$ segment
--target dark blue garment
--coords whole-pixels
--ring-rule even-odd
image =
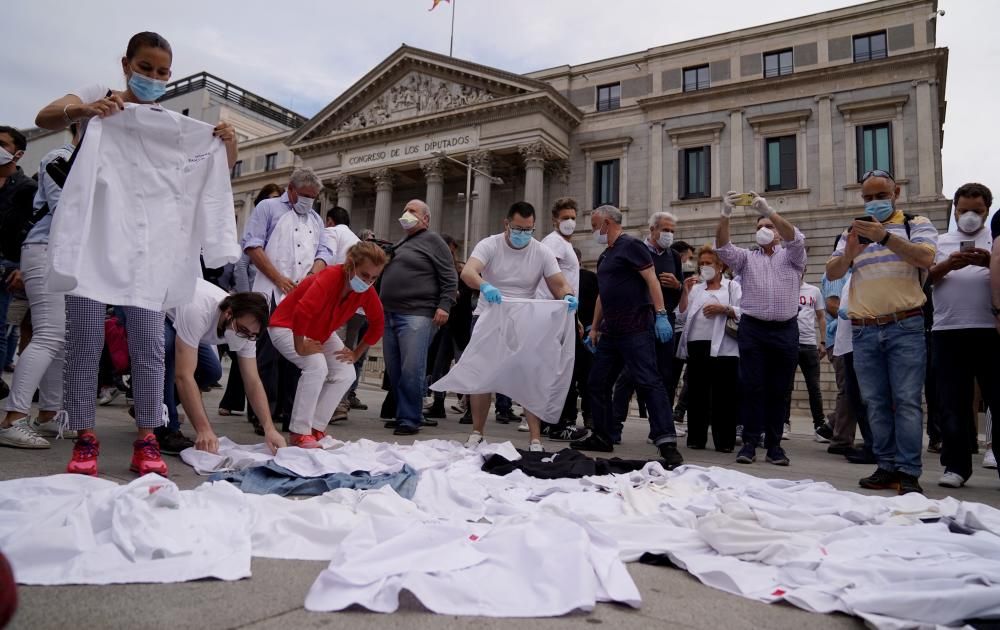
[[[387,485],[404,498],[411,499],[415,492],[419,474],[413,469],[405,465],[399,473],[373,475],[364,471],[356,471],[352,473],[334,473],[319,477],[303,477],[271,461],[264,465],[230,473],[217,473],[209,477],[211,481],[227,481],[247,493],[258,494],[275,494],[281,496],[297,495],[302,496],[317,496],[338,488],[365,490],[377,489]]]

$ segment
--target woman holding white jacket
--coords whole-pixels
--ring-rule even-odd
[[[739,351],[736,339],[726,333],[727,321],[739,322],[741,291],[739,283],[723,277],[724,266],[716,251],[709,245],[705,245],[697,253],[699,273],[687,279],[679,306],[680,317],[684,322],[683,333],[678,343],[677,357],[688,361],[688,424],[687,447],[700,450],[706,448],[708,429],[711,425],[715,451],[728,452],[734,451],[738,396],[738,377]]]

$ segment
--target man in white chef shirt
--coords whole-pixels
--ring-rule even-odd
[[[968,446],[975,441],[975,423],[972,414],[974,382],[978,382],[983,397],[995,420],[1000,416],[1000,338],[991,301],[990,278],[990,261],[991,233],[985,223],[993,198],[990,190],[982,184],[968,183],[958,188],[953,199],[956,228],[939,237],[935,263],[930,269],[929,280],[933,285],[934,312],[931,357],[937,377],[937,387],[943,443],[940,461],[945,470],[938,485],[951,488],[962,487],[972,474],[972,457]],[[995,422],[993,430],[994,446],[999,433]]]
[[[825,358],[826,348],[825,302],[819,288],[804,281],[804,270],[800,286],[797,320],[799,332],[799,347],[797,365],[803,376],[807,388],[816,441],[826,443],[830,441],[832,431],[826,422],[820,386],[820,359]],[[790,416],[791,395],[794,384],[794,379],[789,385],[786,396],[785,434],[790,432],[789,420]]]
[[[199,366],[199,345],[213,347],[224,344],[237,354],[237,362],[231,369],[240,369],[250,406],[255,410],[265,431],[265,440],[272,452],[285,445],[285,440],[273,424],[264,387],[257,371],[255,339],[266,329],[269,312],[268,304],[260,294],[254,292],[229,294],[208,282],[198,278],[194,297],[190,302],[167,311],[166,350],[173,346],[173,356],[166,357],[167,370],[165,388],[176,389],[182,405],[196,432],[195,448],[214,453],[218,452],[218,439],[213,430],[207,416],[196,376]],[[165,395],[165,402],[173,403],[173,391],[169,396]]]
[[[473,317],[473,336],[476,318],[491,304],[500,304],[504,298],[534,298],[539,284],[544,281],[554,298],[565,300],[570,304],[570,310],[575,311],[578,303],[572,287],[564,276],[555,257],[550,250],[532,237],[535,227],[535,211],[532,205],[522,201],[513,203],[507,214],[504,232],[486,238],[479,242],[462,270],[461,279],[471,288],[480,292],[479,302]],[[490,394],[471,394],[470,399],[474,429],[465,445],[473,448],[482,441],[490,401]],[[542,451],[539,417],[525,410],[530,436],[529,451]]]
[[[301,168],[294,171],[285,192],[278,198],[263,199],[254,209],[248,221],[243,239],[243,248],[257,271],[252,290],[264,294],[272,310],[304,278],[311,273],[317,273],[333,262],[334,253],[330,248],[324,222],[313,209],[314,201],[322,189],[319,179],[311,169]],[[268,398],[275,406],[273,415],[286,425],[290,417],[299,372],[297,368],[274,349],[266,329],[257,341],[257,357],[259,374],[265,386]]]

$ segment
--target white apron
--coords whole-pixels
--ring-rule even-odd
[[[314,227],[308,219],[309,215],[300,215],[293,210],[283,215],[278,221],[264,249],[265,254],[280,273],[297,283],[307,276],[315,261],[317,249],[321,238],[321,231]],[[275,305],[281,302],[285,295],[264,273],[257,273],[252,290],[263,294],[270,300],[272,296]]]

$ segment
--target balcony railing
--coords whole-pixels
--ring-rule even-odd
[[[161,101],[203,89],[225,100],[265,117],[289,128],[296,129],[304,125],[307,119],[300,115],[263,98],[207,73],[201,73],[170,83]]]

